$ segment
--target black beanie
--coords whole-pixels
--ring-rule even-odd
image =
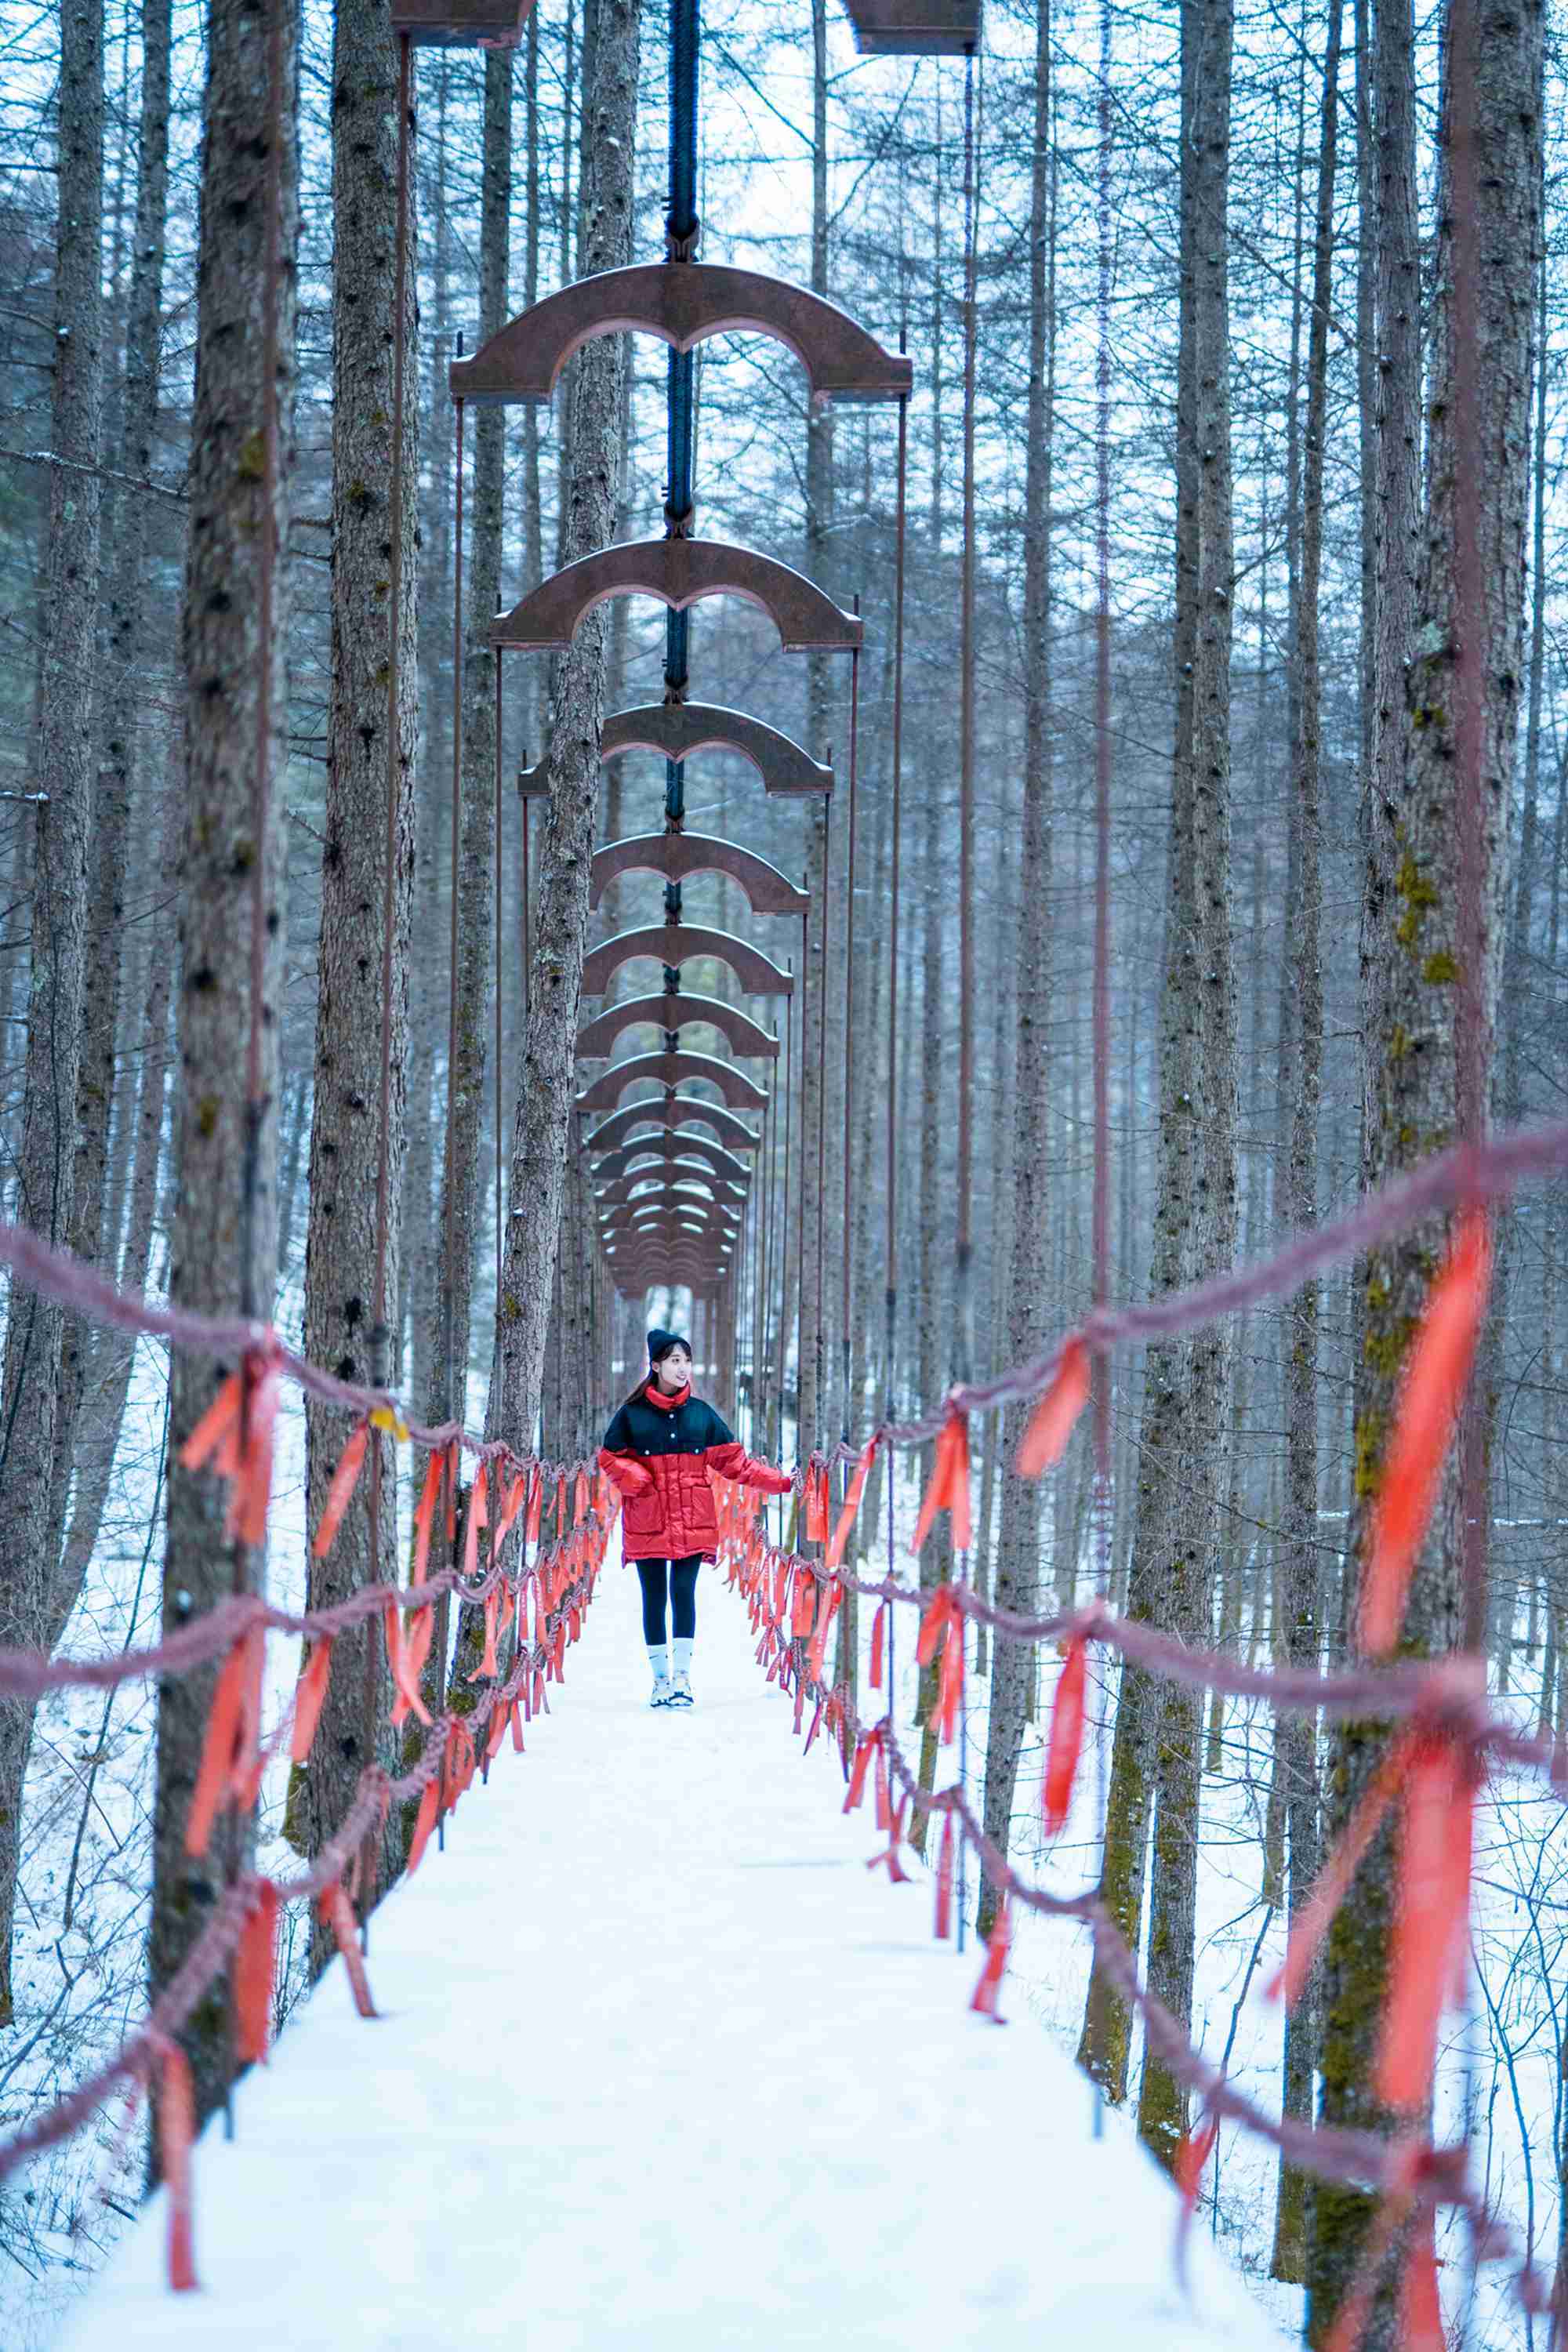
[[[650,1366],[656,1365],[677,1347],[683,1347],[689,1353],[689,1344],[681,1334],[660,1328],[654,1328],[647,1332],[647,1346]]]

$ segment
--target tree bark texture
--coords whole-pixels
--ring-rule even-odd
[[[1230,426],[1227,226],[1233,0],[1207,0],[1183,12],[1184,161],[1191,197],[1184,207],[1183,312],[1195,347],[1194,476],[1197,487],[1198,558],[1191,776],[1194,934],[1187,1012],[1196,1032],[1202,1109],[1191,1236],[1192,1273],[1199,1280],[1231,1265],[1237,1248],[1237,1017],[1230,913],[1230,669],[1234,581]],[[1197,1643],[1210,1632],[1215,1550],[1233,1365],[1233,1329],[1225,1321],[1201,1329],[1190,1343],[1173,1442],[1178,1490],[1172,1546],[1159,1568],[1160,1612],[1169,1630]],[[1148,1987],[1184,2023],[1192,2013],[1201,1775],[1201,1696],[1166,1683],[1160,1696],[1148,1960]],[[1146,2053],[1140,2101],[1139,2134],[1163,2163],[1173,2166],[1186,2124],[1186,2094],[1159,2057]]]
[[[1304,1230],[1317,1215],[1317,1126],[1321,1090],[1324,1017],[1321,960],[1321,671],[1319,636],[1330,321],[1334,241],[1333,216],[1343,0],[1333,0],[1325,57],[1308,357],[1295,658],[1298,736],[1292,747],[1291,831],[1297,891],[1290,911],[1289,993],[1294,1003],[1281,1093],[1292,1108],[1284,1211],[1289,1227]],[[1290,1666],[1316,1670],[1321,1659],[1318,1492],[1319,1286],[1309,1281],[1291,1302],[1286,1379],[1286,1519],[1279,1580],[1284,1656]],[[1283,1801],[1289,1855],[1289,1909],[1294,1920],[1316,1880],[1320,1857],[1316,1718],[1283,1713],[1276,1717],[1275,1778]],[[1280,2161],[1271,2274],[1300,2284],[1305,2279],[1310,2205],[1310,2177]],[[1315,1988],[1286,2018],[1282,2102],[1285,2115],[1310,2121],[1316,2060]]]
[[[334,20],[332,132],[333,166],[332,646],[305,1281],[304,1352],[343,1380],[374,1386],[396,1381],[390,1352],[397,1303],[408,1031],[408,959],[415,850],[413,794],[417,710],[417,401],[413,127],[410,121],[408,260],[402,329],[405,350],[401,452],[394,450],[400,56],[377,0],[339,0]],[[317,1743],[290,1792],[289,1821],[308,1853],[317,1853],[347,1813],[361,1770],[391,1756],[379,1625],[373,1622],[338,1637]],[[361,1480],[330,1552],[309,1564],[308,1605],[331,1607],[363,1584],[397,1580],[396,1479],[390,1441],[375,1433],[379,1459]],[[307,1399],[307,1526],[315,1528],[351,1424],[342,1412]],[[387,900],[389,681],[395,632],[397,695]],[[319,1972],[336,1948],[330,1926],[313,1921],[312,1968]],[[388,1083],[384,1194],[380,1173],[384,1031]],[[391,906],[390,999],[384,998],[384,933]],[[394,529],[401,548],[396,599],[391,574]],[[385,1242],[378,1244],[378,1198],[384,1200]],[[378,1249],[384,1288],[377,1313]]]
[[[1366,1101],[1363,1177],[1368,1190],[1448,1143],[1467,1111],[1460,992],[1476,1024],[1474,1076],[1484,1082],[1496,1013],[1516,728],[1521,690],[1534,274],[1541,248],[1542,11],[1531,5],[1513,11],[1469,11],[1466,86],[1473,146],[1468,191],[1455,190],[1453,16],[1447,26],[1439,142],[1438,238],[1421,570],[1410,639],[1379,685],[1398,725],[1398,801],[1382,811],[1394,856],[1385,872],[1369,866],[1364,935],[1369,969],[1363,1015]],[[1325,1959],[1322,2121],[1387,2127],[1371,2085],[1385,1986],[1395,1863],[1391,1836],[1375,1842],[1331,1929]],[[1358,1539],[1377,1489],[1403,1363],[1443,1241],[1440,1225],[1431,1220],[1373,1252],[1364,1272],[1363,1359],[1357,1368],[1355,1465]],[[1415,1658],[1444,1656],[1467,1640],[1460,1516],[1453,1480],[1412,1582],[1399,1653]],[[1312,2344],[1324,2344],[1360,2255],[1373,2200],[1340,2186],[1319,2185],[1310,2282]],[[1332,1740],[1326,1829],[1341,1827],[1387,1750],[1385,1726],[1344,1725]],[[1469,205],[1475,260],[1470,331],[1456,331],[1456,198]],[[1457,552],[1456,499],[1464,470],[1479,539],[1468,610]],[[1463,860],[1479,886],[1483,938],[1479,968],[1468,971],[1460,922]],[[1467,809],[1463,729],[1467,694],[1479,697],[1479,768]],[[1366,2340],[1374,2352],[1389,2352],[1398,2335],[1397,2297],[1380,2298]],[[1459,446],[1456,418],[1467,388],[1473,402],[1474,448]]]
[[[100,490],[97,472],[101,392],[102,17],[95,0],[61,0],[54,366],[50,422],[53,453],[44,584],[42,665],[30,789],[40,795],[34,825],[30,989],[15,1217],[60,1246],[71,1234],[75,1172],[70,1126],[78,1092],[93,792],[92,692],[98,597]],[[0,1644],[43,1644],[58,1551],[53,1473],[62,1374],[63,1312],[53,1301],[14,1288],[0,1379]],[[34,1710],[10,1699],[0,1703],[0,2025],[13,2017],[11,1952],[24,1781]]]
[[[575,1042],[588,916],[590,866],[597,810],[607,626],[602,605],[587,614],[558,668],[548,747],[549,783],[539,867],[528,1015],[513,1134],[510,1198],[487,1427],[521,1448],[531,1445],[539,1414],[574,1087]],[[634,154],[641,0],[600,0],[595,55],[595,84],[586,96],[592,120],[584,261],[588,272],[626,265],[632,253]],[[608,543],[616,514],[624,339],[607,336],[586,345],[575,362],[572,471],[564,559],[571,562]]]
[[[148,0],[142,12],[142,77],[138,131],[139,167],[118,462],[122,475],[108,619],[108,677],[103,712],[103,754],[94,785],[70,1243],[74,1255],[95,1263],[102,1251],[111,1266],[119,1226],[104,1223],[109,1139],[116,1092],[116,1048],[125,946],[123,918],[138,765],[138,705],[145,685],[138,664],[143,627],[148,499],[129,486],[151,476],[159,397],[160,338],[167,220],[171,0]],[[119,1361],[118,1335],[95,1338],[72,1317],[66,1325],[48,1539],[51,1559],[60,1551],[67,1498],[86,1391],[104,1358]],[[80,1585],[67,1574],[56,1601],[68,1610]]]
[[[178,1307],[232,1317],[252,1297],[269,1315],[275,1269],[278,1047],[284,942],[283,766],[287,745],[288,525],[292,464],[298,225],[297,19],[288,0],[261,11],[218,0],[209,13],[184,644],[188,768],[177,1021],[179,1082],[169,1293]],[[218,1665],[160,1683],[150,1976],[154,1996],[169,1982],[208,1919],[229,1869],[249,1851],[250,1825],[226,1826],[200,1862],[186,1857],[184,1835]],[[263,1572],[263,1558],[226,1542],[224,1482],[180,1467],[177,1454],[235,1364],[175,1353],[172,1360],[163,1622],[165,1635]],[[201,2117],[220,2102],[232,2070],[226,1978],[219,1977],[183,2029]],[[262,860],[260,1116],[256,1135],[254,1214],[244,1215],[253,887]],[[279,196],[275,352],[267,352],[269,176],[275,171]],[[262,564],[268,541],[276,552],[266,656],[271,691],[264,706]],[[267,378],[271,362],[279,458],[267,513]],[[257,834],[258,752],[272,776],[268,830]],[[280,103],[269,115],[275,71]]]
[[[460,840],[456,845],[458,973],[455,1060],[449,1073],[447,1145],[438,1225],[443,1312],[450,1317],[451,1368],[432,1404],[437,1415],[464,1417],[476,1254],[480,1225],[479,1156],[483,1133],[491,985],[502,984],[490,967],[494,897],[495,678],[498,657],[486,635],[500,604],[503,514],[505,409],[484,403],[473,414],[474,473],[466,512],[472,523],[465,606]],[[491,51],[486,57],[480,243],[480,338],[487,338],[506,324],[510,263],[512,53]]]
[[[1025,548],[1025,749],[1016,987],[1016,1074],[1012,1138],[1012,1239],[1005,1331],[1005,1360],[1019,1362],[1043,1346],[1050,1314],[1047,1136],[1053,933],[1046,911],[1052,905],[1051,575],[1051,493],[1054,371],[1047,376],[1051,103],[1049,0],[1037,0],[1030,239],[1029,371],[1025,507],[1029,520]],[[1007,1853],[1020,1747],[1033,1690],[1034,1648],[997,1635],[992,1674],[984,1804],[986,1834]],[[1026,1406],[1013,1406],[1001,1419],[1002,1488],[994,1595],[997,1608],[1032,1614],[1039,1599],[1040,1496],[1037,1482],[1019,1478],[1012,1466],[1029,1415]],[[998,1893],[987,1875],[981,1887],[976,1932],[987,1937],[994,1921]]]

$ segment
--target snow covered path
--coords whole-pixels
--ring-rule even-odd
[[[339,1962],[237,2095],[237,2140],[211,2128],[195,2153],[197,2294],[172,2297],[163,2285],[163,2200],[155,2200],[65,2326],[59,2352],[444,2352],[504,2346],[516,2352],[716,2352],[749,2340],[769,2352],[969,2345],[1078,2352],[1278,2352],[1284,2341],[1196,2231],[1189,2304],[1172,2280],[1173,2193],[1117,2118],[1092,2142],[1085,2082],[1004,1988],[1005,2031],[967,2011],[978,1957],[932,1944],[930,1890],[868,1873],[872,1816],[840,1816],[837,1762],[822,1740],[803,1762],[784,1700],[762,1684],[741,1603],[704,1571],[693,1712],[649,1714],[633,1580],[610,1564],[551,1717],[464,1801],[447,1843],[374,1919],[369,1971],[382,2021],[356,2021]]]

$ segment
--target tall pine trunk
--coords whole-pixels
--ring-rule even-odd
[[[395,452],[399,52],[376,0],[339,0],[334,20],[332,132],[334,240],[332,278],[332,646],[305,1282],[304,1349],[310,1360],[359,1384],[394,1383],[408,1024],[408,956],[414,858],[413,786],[417,711],[417,424],[412,121],[410,142],[402,448]],[[290,1821],[307,1853],[317,1853],[347,1814],[360,1771],[387,1753],[387,1694],[378,1623],[369,1621],[337,1638],[320,1733],[292,1797]],[[361,1482],[329,1553],[309,1563],[308,1605],[331,1607],[364,1584],[397,1580],[396,1484],[391,1446],[376,1433],[380,1461]],[[342,1412],[307,1399],[307,1525],[317,1525],[350,1425]],[[329,1926],[314,1922],[311,1966],[323,1969],[336,1945]],[[384,1031],[389,1090],[384,1175],[379,1165]],[[387,895],[389,726],[395,726],[390,900]],[[384,908],[391,914],[390,999],[384,999]],[[401,547],[395,608],[390,562],[395,530]],[[394,635],[397,667],[397,708],[388,709]],[[378,1244],[378,1204],[385,1219],[384,1244]],[[377,1318],[378,1258],[384,1289]],[[402,512],[392,510],[399,478]]]
[[[188,778],[177,1027],[180,1081],[168,1286],[177,1307],[219,1316],[270,1311],[275,1271],[278,1056],[284,953],[283,771],[288,744],[286,550],[292,468],[298,233],[297,19],[289,0],[260,10],[216,0],[209,14],[184,637]],[[212,1914],[230,1868],[244,1864],[254,1833],[248,1820],[216,1838],[204,1859],[187,1857],[184,1837],[217,1672],[217,1663],[159,1684],[150,1979],[154,1997],[170,1982]],[[172,1359],[167,1522],[162,1620],[164,1635],[263,1574],[263,1557],[227,1541],[222,1481],[179,1466],[178,1453],[235,1363],[176,1353]],[[202,2117],[220,2102],[233,2069],[226,1977],[217,1978],[182,2032]],[[261,860],[259,1115],[253,1124],[254,1213],[244,1213],[247,1153],[247,1045],[252,1032],[253,892]],[[270,773],[269,824],[257,835],[258,758]],[[277,462],[268,511],[268,390],[276,402]],[[269,270],[269,180],[277,186],[279,268]],[[265,639],[260,574],[271,550],[272,599]],[[268,387],[266,323],[270,307],[277,335]]]
[[[1013,1228],[1004,1358],[1016,1363],[1039,1350],[1050,1318],[1047,1122],[1053,939],[1049,920],[1034,913],[1052,904],[1051,572],[1054,349],[1049,296],[1054,285],[1049,0],[1040,0],[1037,10],[1031,206],[1025,571],[1025,736],[1016,1024],[1016,1070],[1011,1170]],[[987,1834],[1007,1853],[1019,1751],[1033,1690],[1034,1649],[996,1636],[988,1727],[984,1813]],[[1001,1523],[996,1561],[996,1607],[1030,1614],[1038,1602],[1040,1501],[1038,1483],[1019,1478],[1013,1467],[1028,1413],[1020,1404],[1003,1415]],[[998,1892],[987,1875],[982,1887],[976,1929],[987,1936],[994,1920]]]
[[[50,421],[53,449],[42,619],[42,668],[29,789],[38,795],[34,825],[30,987],[15,1217],[58,1247],[71,1235],[75,1174],[70,1128],[78,1097],[93,793],[92,693],[99,585],[103,76],[100,0],[61,0],[54,363]],[[54,1301],[14,1287],[0,1380],[0,1645],[51,1647],[48,1624],[58,1539],[53,1477],[61,1383],[64,1314]],[[13,2017],[12,1945],[24,1781],[35,1713],[28,1704],[0,1700],[0,2025]]]
[[[1540,9],[1485,13],[1470,8],[1462,87],[1472,126],[1468,185],[1457,185],[1453,145],[1456,9],[1447,20],[1439,131],[1438,235],[1422,560],[1408,644],[1389,643],[1379,700],[1391,744],[1380,745],[1380,783],[1398,753],[1396,802],[1377,814],[1397,858],[1370,871],[1363,919],[1367,967],[1363,1024],[1366,1099],[1363,1177],[1370,1189],[1480,1121],[1496,1013],[1514,749],[1521,683],[1534,275],[1541,249],[1540,161],[1543,25]],[[1372,2086],[1394,1906],[1394,1844],[1387,1834],[1375,1841],[1330,1930],[1325,1964],[1321,2119],[1327,2124],[1392,2128]],[[1365,1267],[1363,1347],[1356,1384],[1357,1552],[1382,1470],[1403,1361],[1444,1239],[1440,1221],[1430,1220],[1379,1246]],[[1451,1489],[1412,1580],[1399,1653],[1434,1659],[1479,1641],[1484,1629],[1464,1591],[1462,1513]],[[1325,2343],[1361,2255],[1374,2201],[1362,2191],[1321,2182],[1309,2275],[1311,2343]],[[1387,1726],[1364,1722],[1342,1725],[1332,1740],[1325,1827],[1341,1828],[1388,1750]],[[1391,2289],[1380,2297],[1364,2340],[1373,2352],[1388,2352],[1399,2336],[1397,2298]],[[1470,319],[1457,318],[1456,223],[1468,226]],[[1468,595],[1456,491],[1468,491],[1477,543]],[[1464,936],[1465,882],[1479,889],[1481,941]],[[1468,396],[1474,439],[1459,440]]]
[[[529,1212],[507,1220],[487,1428],[521,1447],[531,1445],[539,1413],[572,1119],[579,1002],[589,914],[589,878],[597,804],[605,674],[606,621],[602,605],[586,614],[557,670],[547,751],[549,792],[539,863],[529,1009],[513,1135],[510,1198]],[[590,184],[584,208],[584,269],[593,272],[627,264],[632,247],[634,152],[641,11],[640,0],[599,0],[593,87],[584,94],[593,134],[586,145]],[[573,466],[563,559],[572,562],[609,543],[616,514],[624,339],[605,336],[588,343],[577,356],[573,397]]]
[[[1334,239],[1333,216],[1343,0],[1332,0],[1325,59],[1309,346],[1295,652],[1297,735],[1292,750],[1290,823],[1298,887],[1289,911],[1290,1052],[1282,1072],[1281,1096],[1292,1108],[1284,1213],[1289,1225],[1302,1230],[1316,1218],[1317,1132],[1323,1057],[1323,990],[1321,954],[1321,675],[1319,636],[1330,320]],[[1318,1286],[1309,1281],[1291,1304],[1286,1372],[1286,1522],[1279,1583],[1285,1658],[1292,1667],[1313,1670],[1321,1664],[1318,1535]],[[1289,1911],[1294,1920],[1316,1879],[1320,1855],[1316,1717],[1281,1712],[1276,1718],[1276,1775],[1282,1792],[1289,1852]],[[1305,2278],[1310,2213],[1309,2177],[1281,2160],[1271,2274],[1298,2284]],[[1316,2056],[1316,1995],[1302,2001],[1286,2019],[1282,2112],[1297,2120],[1310,2120]]]

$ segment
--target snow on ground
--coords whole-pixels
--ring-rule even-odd
[[[932,1943],[929,1886],[892,1887],[865,1864],[878,1843],[869,1813],[842,1818],[837,1760],[824,1741],[803,1761],[783,1702],[753,1664],[744,1612],[710,1570],[702,1579],[695,1711],[650,1714],[633,1580],[611,1565],[550,1718],[464,1802],[447,1846],[374,1916],[369,1967],[381,2021],[355,2020],[340,1963],[293,2017],[270,2062],[238,2087],[235,2144],[210,2129],[195,2158],[198,2294],[172,2298],[163,2286],[163,2199],[155,2199],[66,2322],[59,2352],[239,2352],[241,2347],[399,2352],[451,2344],[700,2351],[748,2339],[783,2352],[833,2337],[844,2346],[1093,2344],[1099,2352],[1262,2352],[1285,2343],[1199,2231],[1192,2241],[1190,2300],[1173,2273],[1173,2194],[1116,2116],[1095,2140],[1088,2085],[1015,1994],[1004,2031],[966,2009],[978,1958]]]

